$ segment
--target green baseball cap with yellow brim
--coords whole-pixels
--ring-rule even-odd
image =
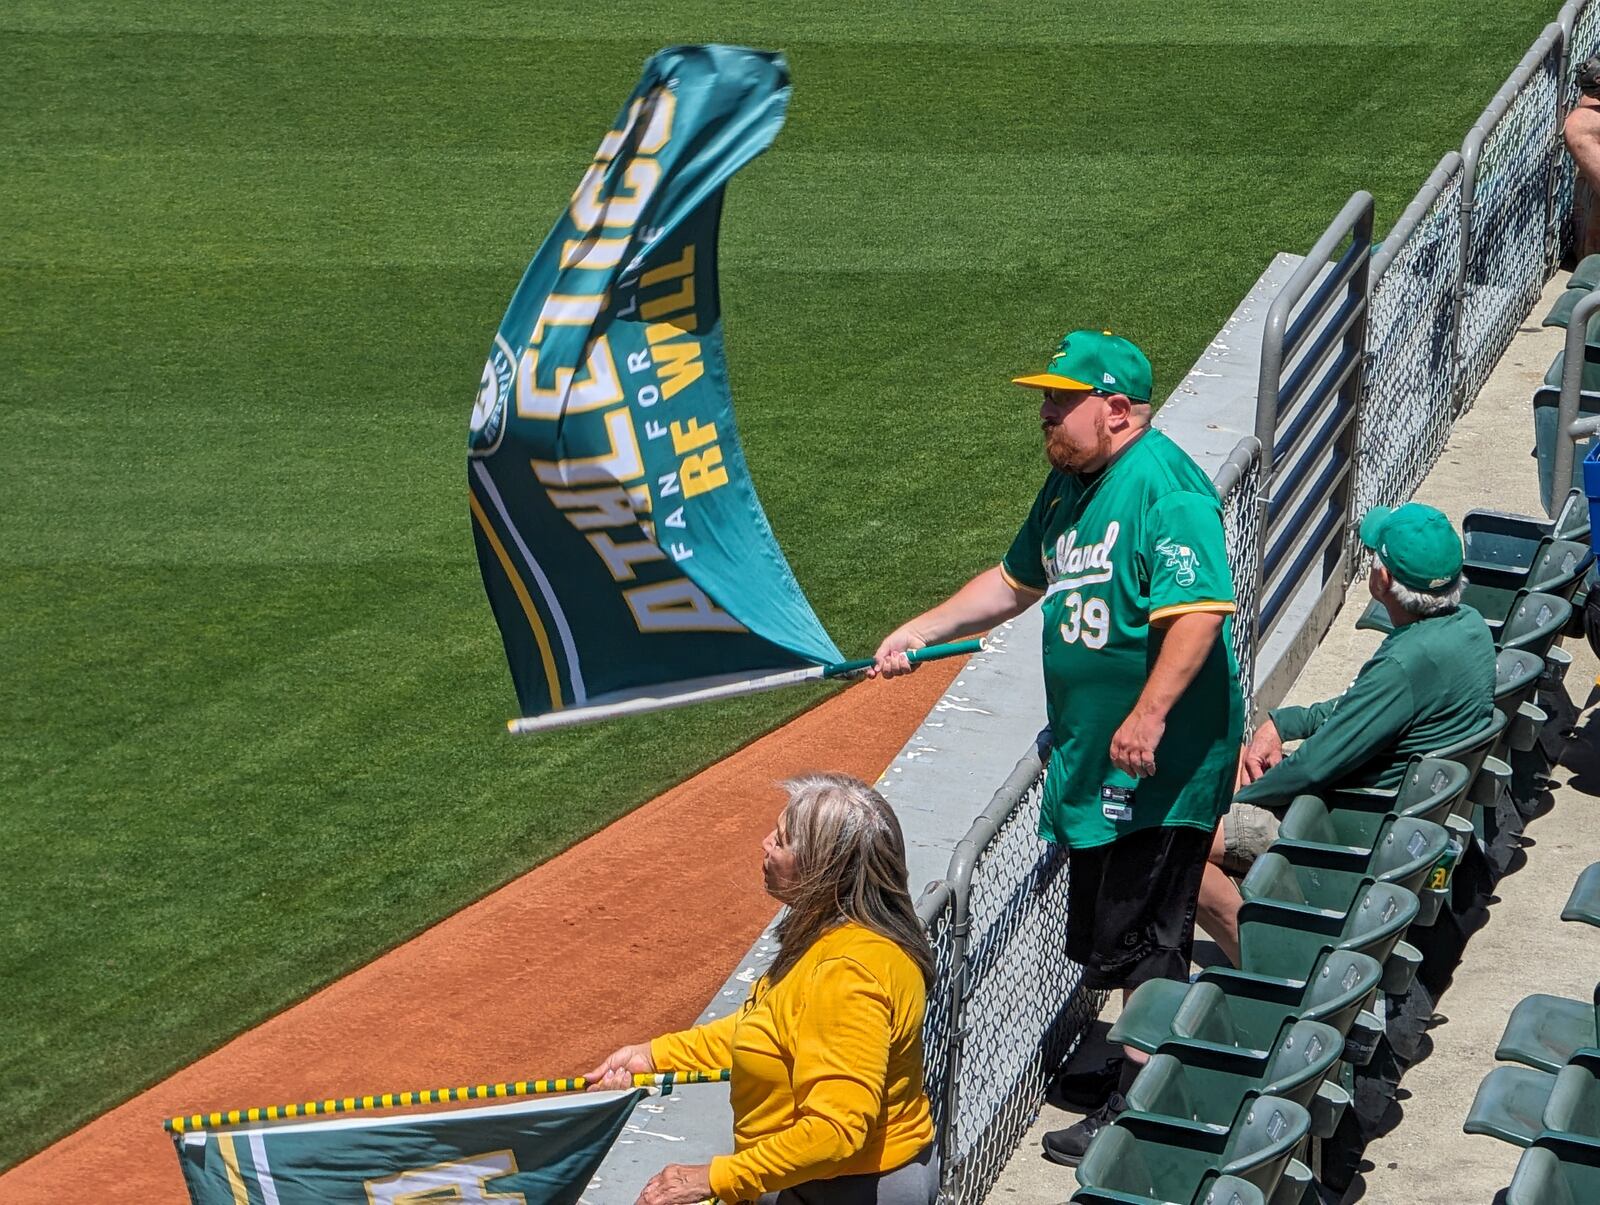
[[[1149,403],[1152,393],[1152,371],[1148,359],[1135,344],[1108,331],[1076,330],[1065,336],[1044,372],[1013,379],[1015,384],[1034,388],[1088,390],[1099,393],[1121,393],[1136,402]]]
[[[1397,508],[1375,507],[1368,510],[1361,521],[1360,538],[1364,545],[1375,552],[1379,560],[1392,576],[1403,585],[1415,590],[1436,591],[1451,586],[1462,571],[1464,557],[1462,542],[1448,518],[1438,509],[1412,501]]]

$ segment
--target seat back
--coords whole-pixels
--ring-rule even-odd
[[[1251,1183],[1232,1176],[1221,1176],[1211,1180],[1205,1185],[1203,1193],[1197,1199],[1200,1205],[1265,1205],[1266,1200],[1261,1189]]]
[[[1296,905],[1307,905],[1308,901],[1297,878],[1293,865],[1280,854],[1270,849],[1258,857],[1240,885],[1240,892],[1243,899],[1275,900]]]
[[[1490,751],[1499,739],[1508,722],[1506,716],[1497,710],[1492,713],[1489,720],[1482,729],[1468,737],[1432,754],[1436,758],[1445,758],[1459,763],[1466,772],[1468,785],[1476,777]],[[1570,606],[1562,603],[1569,613]]]
[[[1291,1101],[1275,1096],[1260,1096],[1251,1101],[1232,1127],[1219,1171],[1254,1184],[1267,1194],[1275,1187],[1290,1157],[1309,1131],[1310,1118],[1307,1110]]]
[[[1544,1111],[1543,1123],[1546,1130],[1600,1143],[1600,1083],[1593,1064],[1574,1061],[1561,1069],[1557,1076]]]
[[[1278,836],[1282,839],[1311,843],[1332,845],[1341,844],[1334,829],[1327,806],[1320,798],[1310,795],[1301,795],[1292,800],[1281,821]]]
[[[1364,953],[1381,963],[1387,957],[1417,914],[1419,903],[1416,894],[1393,884],[1380,882],[1369,885],[1352,908],[1337,947]]]
[[[1521,592],[1512,606],[1497,638],[1497,646],[1502,649],[1524,649],[1541,658],[1545,657],[1570,618],[1572,611],[1570,602],[1554,595],[1537,592]]]
[[[1266,898],[1251,898],[1247,896],[1239,908],[1238,923],[1242,971],[1301,982],[1308,980],[1316,963],[1323,953],[1339,945],[1345,936],[1347,917],[1344,912],[1320,909]]]
[[[1307,1107],[1317,1087],[1339,1058],[1343,1049],[1343,1036],[1327,1024],[1312,1020],[1301,1019],[1286,1025],[1270,1056],[1260,1090],[1263,1095],[1278,1096]]]
[[[1524,649],[1501,649],[1496,655],[1496,681],[1494,699],[1496,707],[1509,716],[1515,713],[1520,704],[1530,699],[1545,668],[1543,659]]]
[[[1213,983],[1197,982],[1190,987],[1173,1018],[1172,1032],[1175,1036],[1226,1045],[1237,1045],[1238,1033],[1232,1019],[1227,998],[1222,989]]]
[[[1114,1124],[1101,1130],[1090,1145],[1077,1170],[1078,1182],[1086,1188],[1099,1188],[1146,1197],[1157,1196],[1155,1180],[1145,1160],[1141,1144],[1127,1128]]]
[[[1440,824],[1409,817],[1396,817],[1383,829],[1368,866],[1368,874],[1377,881],[1394,884],[1414,893],[1418,892],[1427,874],[1448,849],[1450,841],[1449,831]]]
[[[1572,489],[1567,495],[1552,525],[1550,535],[1558,540],[1587,541],[1590,536],[1590,519],[1587,499],[1582,490]]]
[[[1542,543],[1528,574],[1527,589],[1532,592],[1543,592],[1570,600],[1590,560],[1590,550],[1586,545],[1574,540],[1550,539]]]
[[[1525,1150],[1520,1158],[1505,1197],[1505,1205],[1580,1205],[1580,1198],[1574,1196],[1562,1161],[1553,1151],[1536,1145]],[[1600,1174],[1594,1178],[1594,1188],[1600,1192]]]
[[[1164,1049],[1153,1055],[1140,1071],[1124,1096],[1128,1109],[1186,1120],[1201,1120],[1201,1113],[1190,1084],[1186,1069],[1180,1058]]]
[[[1469,788],[1473,775],[1462,763],[1443,756],[1417,757],[1410,759],[1399,789],[1394,810],[1401,815],[1442,823],[1442,819]]]

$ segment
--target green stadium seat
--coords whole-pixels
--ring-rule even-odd
[[[1465,766],[1447,759],[1412,756],[1397,791],[1384,791],[1373,788],[1351,788],[1295,797],[1284,814],[1277,840],[1343,847],[1354,854],[1370,855],[1382,827],[1394,815],[1443,823],[1471,782]]]
[[[1517,1063],[1551,1073],[1559,1071],[1579,1049],[1597,1046],[1597,1012],[1600,1008],[1600,986],[1588,1002],[1542,994],[1530,995],[1519,1002],[1512,1011],[1495,1053],[1497,1060]]]
[[[1200,1188],[1192,1200],[1191,1205],[1268,1205],[1258,1187],[1235,1177],[1223,1176],[1211,1180]],[[1080,1187],[1069,1200],[1074,1205],[1172,1205],[1154,1197],[1095,1187]]]
[[[1267,1056],[1286,1022],[1302,1019],[1316,1020],[1347,1036],[1379,985],[1383,968],[1373,957],[1337,949],[1325,955],[1306,982],[1290,981],[1218,967],[1204,969],[1193,986],[1164,980],[1149,981],[1137,988],[1110,1029],[1110,1041],[1154,1054],[1174,1036],[1229,1044]]]
[[[1556,1079],[1555,1074],[1526,1067],[1508,1065],[1493,1068],[1480,1084],[1463,1127],[1465,1133],[1491,1136],[1522,1147],[1530,1146],[1543,1128],[1543,1115]]]
[[[1586,256],[1575,268],[1566,285],[1567,290],[1580,290],[1587,293],[1600,286],[1600,254]]]
[[[1519,595],[1502,626],[1496,634],[1496,644],[1501,649],[1524,649],[1546,660],[1572,614],[1571,602],[1543,593],[1525,592]]]
[[[1523,1067],[1500,1067],[1491,1072],[1480,1085],[1464,1128],[1469,1133],[1489,1135],[1526,1148],[1542,1135],[1548,1135],[1567,1146],[1586,1146],[1600,1150],[1600,1050],[1576,1050],[1569,1062],[1554,1074]]]
[[[1403,949],[1392,963],[1387,962],[1401,944],[1401,938],[1418,913],[1418,901],[1416,895],[1390,883],[1370,883],[1347,912],[1320,909],[1271,899],[1245,899],[1238,912],[1242,970],[1297,982],[1305,980],[1324,953],[1332,948],[1365,953],[1386,966],[1382,989],[1395,994],[1406,991],[1420,956],[1412,949]]]
[[[1343,846],[1285,840],[1281,834],[1267,854],[1260,856],[1240,887],[1244,898],[1279,898],[1323,908],[1347,911],[1365,884],[1375,881],[1392,882],[1420,895],[1432,870],[1449,849],[1450,834],[1443,826],[1426,820],[1391,816],[1382,827],[1372,850],[1362,853]]]
[[[1600,926],[1600,861],[1587,867],[1579,876],[1561,913],[1561,919],[1565,921],[1578,921],[1593,925]]]
[[[1543,711],[1532,702],[1545,668],[1543,659],[1523,649],[1504,649],[1497,652],[1495,705],[1507,718],[1509,726],[1505,736],[1506,749],[1514,751],[1528,751],[1536,745],[1545,717]]]
[[[1590,537],[1587,501],[1580,489],[1572,489],[1554,520],[1486,509],[1468,511],[1461,525],[1466,568],[1469,578],[1474,568],[1528,573],[1540,542],[1548,538],[1585,541]]]
[[[1320,1084],[1338,1061],[1344,1046],[1344,1036],[1325,1024],[1306,1020],[1286,1021],[1267,1055],[1228,1044],[1175,1037],[1164,1043],[1139,1074],[1125,1095],[1128,1110],[1179,1119],[1225,1131],[1233,1122],[1243,1104],[1251,1095],[1270,1095],[1290,1100],[1310,1110]]]
[[[1579,1148],[1564,1148],[1558,1151],[1541,1139],[1523,1153],[1505,1197],[1505,1205],[1583,1205],[1600,1200],[1600,1152]]]
[[[1271,1202],[1294,1152],[1310,1131],[1310,1116],[1304,1108],[1280,1097],[1260,1096],[1246,1102],[1229,1130],[1219,1134],[1207,1127],[1174,1125],[1169,1119],[1125,1113],[1098,1134],[1077,1170],[1080,1185],[1142,1196],[1164,1202],[1192,1201],[1218,1176],[1232,1176],[1254,1186]]]

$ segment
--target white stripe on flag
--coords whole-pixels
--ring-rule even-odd
[[[472,460],[472,468],[489,497],[504,527],[508,531],[533,575],[558,630],[567,662],[575,706],[583,706],[588,700],[574,639],[566,618],[549,580],[527,546],[509,514],[491,476],[480,460]]]
[[[268,1163],[264,1139],[261,1131],[251,1131],[249,1135],[249,1145],[256,1178],[262,1194],[264,1205],[279,1205],[279,1199]]]

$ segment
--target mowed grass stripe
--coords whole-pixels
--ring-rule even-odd
[[[1390,222],[1443,151],[1455,143],[1549,13],[1541,4],[1372,3],[1302,13],[1266,3],[1019,5],[981,14],[950,6],[811,7],[802,21],[754,8],[677,2],[626,18],[577,6],[443,5],[419,17],[314,3],[218,10],[187,0],[151,12],[21,0],[0,17],[8,36],[0,80],[21,101],[0,113],[0,292],[0,614],[0,820],[13,835],[0,859],[0,972],[11,1004],[0,1016],[0,1163],[7,1163],[511,877],[822,696],[809,690],[518,743],[499,734],[513,698],[473,560],[462,485],[464,419],[491,332],[516,281],[651,49],[710,36],[789,49],[797,83],[789,127],[729,192],[723,249],[725,322],[741,432],[765,506],[801,580],[842,647],[853,653],[1005,548],[1042,472],[1029,400],[1005,383],[1073,324],[1108,321],[1150,347],[1163,388],[1175,382],[1274,251],[1304,249],[1354,187],[1373,187]],[[176,35],[108,33],[152,21]]]
[[[1159,274],[1219,244],[1241,257],[1264,246],[1262,238],[1298,237],[1327,220],[1316,209],[1328,195],[1369,186],[1392,198],[1385,213],[1392,222],[1415,185],[1412,156],[1397,149],[1327,148],[1309,175],[1302,156],[1243,151],[1059,153],[1047,159],[1016,153],[881,154],[804,152],[773,157],[728,199],[721,255],[730,281],[748,269],[919,273],[932,270],[1032,268],[1069,271],[1120,248],[1125,271]],[[16,157],[14,211],[27,229],[53,224],[53,240],[19,240],[0,250],[0,268],[185,269],[390,269],[480,272],[494,253],[506,298],[544,232],[568,200],[567,192],[526,190],[486,210],[460,191],[460,180],[510,173],[499,157],[439,162],[424,154],[316,164],[297,156],[248,159],[156,152],[122,156]],[[54,188],[95,196],[118,180],[133,190],[115,210],[54,211]],[[221,176],[283,219],[270,227],[243,219],[230,197],[210,186]],[[397,214],[386,207],[400,189],[419,203]],[[1266,189],[1271,199],[1243,208],[1229,199]],[[475,315],[457,312],[446,320],[478,334]],[[1141,200],[1114,222],[1105,215],[1132,196]]]
[[[779,44],[826,35],[848,42],[906,41],[956,45],[1009,44],[1046,49],[1146,41],[1155,30],[1177,44],[1243,40],[1259,44],[1315,40],[1354,44],[1407,44],[1422,48],[1478,42],[1517,18],[1553,20],[1556,5],[1479,0],[1437,5],[1421,0],[1341,0],[1340,4],[1290,10],[1249,0],[1079,0],[1069,10],[1037,3],[974,6],[961,0],[889,0],[869,7],[838,0],[808,5],[803,24],[757,0],[683,0],[643,9],[579,0],[544,0],[536,10],[514,0],[488,0],[474,5],[436,4],[426,10],[356,11],[340,0],[288,0],[220,8],[200,0],[169,0],[157,8],[109,8],[100,0],[14,0],[0,20],[0,29],[91,34],[106,31],[284,35],[357,36],[364,40],[467,36],[496,43],[538,42],[554,36],[608,38],[625,16],[629,29],[663,44],[711,40]]]
[[[1432,77],[1415,71],[1418,48],[1398,45],[1347,46],[1314,42],[1263,47],[1250,44],[1086,46],[1072,54],[1070,69],[1025,45],[786,43],[797,91],[778,146],[788,155],[813,151],[905,155],[969,151],[1095,155],[1253,150],[1263,153],[1310,155],[1302,136],[1316,134],[1315,153],[1380,149],[1421,139],[1459,142],[1462,121],[1476,116],[1510,68],[1484,45],[1434,47],[1453,72]],[[443,163],[471,147],[495,155],[506,170],[525,162],[537,178],[544,159],[568,156],[581,170],[657,42],[551,41],[536,48],[486,47],[477,40],[421,39],[370,44],[366,39],[141,37],[75,38],[22,34],[8,50],[7,77],[35,102],[0,119],[0,142],[17,150],[165,148],[311,157],[345,150],[358,161],[390,152],[440,153]],[[78,98],[85,87],[107,93],[138,92],[141,104],[86,110]],[[456,81],[476,76],[502,81],[493,103]],[[1285,105],[1285,81],[1303,81],[1316,97]],[[1513,63],[1524,42],[1512,35],[1503,46]],[[569,70],[573,61],[594,65],[582,74]]]

